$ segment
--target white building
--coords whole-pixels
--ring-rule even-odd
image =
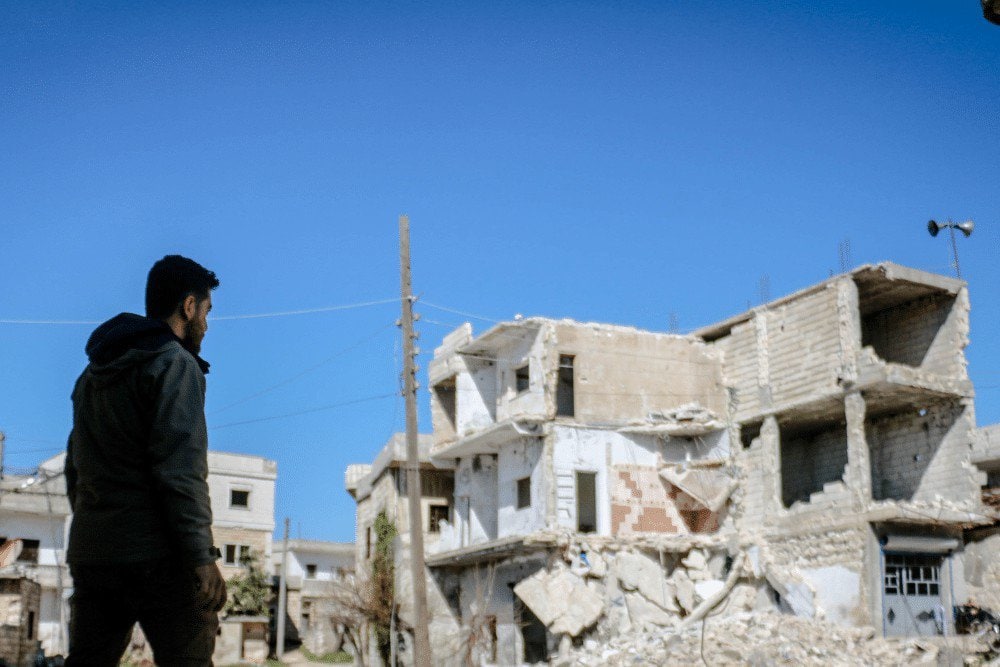
[[[297,638],[312,652],[318,655],[339,650],[343,642],[343,629],[335,626],[330,619],[338,586],[348,584],[354,579],[355,544],[299,539],[289,539],[286,566],[287,605],[286,610],[286,637],[293,639]],[[284,554],[284,544],[280,541],[275,544],[272,558],[274,575],[280,577]]]
[[[19,539],[23,541],[23,548],[17,562],[5,569],[3,573],[21,573],[41,584],[41,593],[37,637],[48,655],[67,652],[69,614],[68,599],[73,587],[65,561],[65,548],[70,510],[65,490],[65,480],[62,474],[64,453],[45,461],[32,474],[6,475],[0,482],[0,541]]]
[[[47,655],[66,654],[68,649],[69,598],[72,592],[72,582],[64,557],[71,517],[63,472],[65,454],[61,453],[45,461],[31,474],[7,476],[0,482],[0,539],[21,539],[25,545],[18,562],[4,570],[21,571],[42,585],[38,636]],[[257,456],[209,451],[209,487],[214,519],[213,528],[215,543],[224,553],[220,566],[225,577],[241,572],[240,557],[251,550],[260,555],[260,563],[265,572],[270,571],[272,536],[274,528],[274,501],[277,463]]]

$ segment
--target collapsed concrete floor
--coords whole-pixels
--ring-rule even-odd
[[[953,628],[941,637],[884,638],[877,629],[860,623],[856,628],[829,619],[837,617],[799,571],[776,564],[765,545],[741,543],[733,533],[689,539],[685,545],[677,541],[651,541],[642,548],[633,543],[596,538],[580,540],[578,535],[551,536],[559,545],[549,548],[544,566],[512,587],[514,594],[548,630],[548,663],[564,667],[610,665],[925,665],[1000,664],[987,656],[987,646],[971,635],[956,635]],[[480,664],[509,664],[498,654],[478,654]]]
[[[608,667],[644,665],[814,665],[901,665],[982,664],[974,640],[968,637],[956,637],[932,642],[924,639],[888,639],[877,637],[872,629],[847,628],[815,619],[803,619],[772,612],[743,612],[720,618],[710,617],[675,634],[651,631],[626,633],[605,644],[589,639],[551,663],[563,667]]]

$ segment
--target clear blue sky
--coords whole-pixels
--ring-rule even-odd
[[[102,320],[124,310],[142,311],[144,274],[165,253],[186,253],[219,273],[215,315],[246,315],[391,299],[398,296],[397,215],[412,216],[414,287],[429,302],[499,320],[518,313],[621,323],[666,331],[673,313],[683,331],[724,318],[759,302],[763,275],[774,298],[823,279],[840,268],[838,246],[849,239],[852,264],[889,260],[936,272],[951,272],[948,238],[925,233],[928,218],[976,220],[973,238],[959,240],[963,273],[970,283],[974,311],[969,356],[980,424],[1000,421],[1000,319],[997,221],[1000,207],[1000,28],[983,20],[978,2],[773,2],[296,3],[7,3],[0,33],[0,220],[3,250],[0,319]],[[347,463],[370,461],[392,432],[403,428],[401,399],[389,397],[282,418],[267,418],[394,393],[399,385],[398,303],[325,313],[213,322],[202,352],[213,365],[207,403],[212,448],[263,455],[279,461],[277,517],[291,516],[295,534],[318,539],[353,539],[353,504],[342,485]],[[88,325],[1,324],[0,428],[8,434],[7,464],[29,466],[59,450],[70,428],[70,387],[83,366]],[[421,364],[460,316],[421,305]],[[429,430],[426,390],[420,393],[422,430]]]

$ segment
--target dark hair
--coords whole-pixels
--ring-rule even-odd
[[[199,303],[208,297],[211,290],[219,286],[219,281],[214,273],[188,258],[178,255],[167,255],[153,265],[148,274],[145,300],[147,317],[158,319],[166,319],[176,312],[178,307],[188,295],[195,295]]]

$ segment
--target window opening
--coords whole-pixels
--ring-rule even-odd
[[[574,416],[575,412],[574,381],[574,363],[575,357],[571,355],[559,355],[559,361],[557,387],[556,392],[557,416]]]
[[[249,561],[251,551],[251,547],[247,545],[229,544],[224,545],[224,563],[231,566],[244,565]]]
[[[529,508],[531,504],[531,492],[530,477],[526,477],[517,480],[517,509]]]
[[[582,533],[591,533],[596,531],[597,512],[596,503],[596,473],[590,472],[576,472],[577,505],[577,530]]]
[[[433,390],[438,402],[452,429],[456,428],[457,397],[456,378],[453,376],[433,386]]]
[[[432,533],[439,533],[441,521],[448,521],[450,518],[450,507],[447,505],[431,505],[429,508],[429,525],[428,530]]]
[[[306,578],[311,579],[316,578],[317,570],[317,565],[310,563],[306,565]]]
[[[529,390],[530,382],[529,365],[525,365],[515,370],[515,384],[516,392],[520,394]]]
[[[40,542],[34,539],[22,539],[22,550],[16,561],[22,563],[38,563]]]
[[[248,490],[230,489],[230,507],[243,508],[249,508],[249,499],[250,491]]]

